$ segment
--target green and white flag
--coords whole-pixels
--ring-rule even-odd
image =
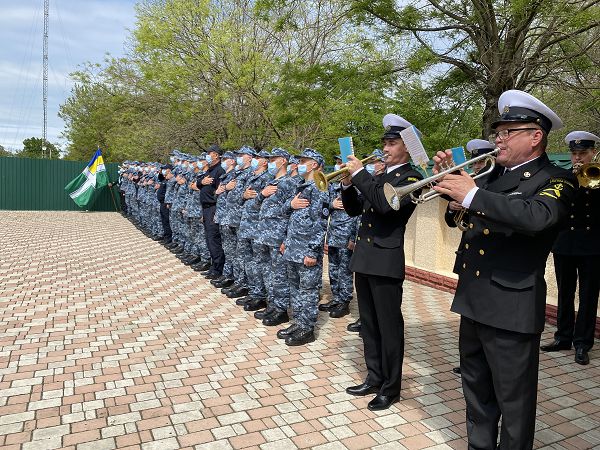
[[[64,189],[78,206],[83,207],[89,206],[95,198],[95,192],[102,187],[107,185],[109,181],[104,164],[102,154],[99,148],[95,153],[90,161],[81,174],[71,181]]]

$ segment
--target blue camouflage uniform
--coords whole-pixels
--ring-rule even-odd
[[[219,226],[222,238],[222,245],[225,256],[225,262],[222,275],[228,279],[233,279],[233,265],[232,260],[235,254],[236,239],[235,235],[231,232],[231,228],[228,223],[227,212],[227,201],[228,191],[225,191],[220,194],[218,194],[214,220]],[[220,177],[219,184],[224,186],[230,181],[238,176],[242,172],[234,168]],[[232,152],[225,152],[222,157],[222,161],[229,159],[235,159],[235,154]]]
[[[268,184],[277,186],[277,191],[269,197],[264,197],[260,192],[254,205],[260,209],[259,214],[258,230],[254,242],[254,264],[259,272],[263,277],[263,282],[267,288],[269,306],[276,308],[280,313],[289,309],[290,293],[287,272],[287,266],[280,249],[288,229],[289,215],[286,204],[297,194],[296,188],[303,182],[303,177],[287,175],[273,180]],[[273,149],[271,156],[281,156],[289,159],[290,155],[283,149]]]
[[[236,260],[242,265],[244,270],[250,297],[254,299],[266,299],[267,292],[262,275],[258,271],[258,266],[253,262],[254,254],[254,241],[258,227],[260,207],[256,207],[256,198],[245,200],[242,197],[243,202],[242,211],[238,233],[238,239],[236,251]],[[259,192],[274,178],[266,169],[258,174],[254,172],[247,178],[245,190],[250,189]],[[268,159],[270,155],[268,151],[262,150],[255,157]]]
[[[283,257],[287,264],[288,280],[290,287],[290,299],[294,323],[302,329],[313,329],[317,321],[319,296],[319,288],[322,278],[323,248],[329,210],[329,193],[318,190],[313,180],[302,183],[297,189],[302,198],[309,200],[309,206],[301,209],[292,209],[290,202],[286,202],[287,211],[290,216],[287,233],[284,243],[285,249]],[[311,158],[323,166],[323,157],[313,149],[305,149],[299,157]],[[311,267],[306,266],[303,261],[306,256],[317,260],[317,264]]]
[[[249,167],[240,171],[236,178],[236,186],[227,194],[227,211],[225,221],[229,227],[228,237],[235,242],[235,249],[232,259],[233,275],[236,285],[240,287],[246,286],[247,282],[245,270],[244,271],[245,262],[239,259],[240,253],[238,250],[238,231],[240,224],[242,212],[242,206],[244,202],[243,195],[249,179],[253,174],[252,169]],[[244,146],[238,150],[238,155],[246,154],[256,156],[255,150],[249,147]]]
[[[330,187],[330,201],[329,205],[331,213],[330,215],[327,235],[328,257],[328,271],[332,296],[332,304],[347,303],[351,301],[353,294],[353,274],[349,267],[352,251],[348,247],[351,240],[354,243],[357,231],[358,217],[351,217],[346,213],[344,209],[334,209],[333,202],[336,199],[341,199],[340,193],[341,187],[338,183]]]

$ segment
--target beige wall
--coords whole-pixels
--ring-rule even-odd
[[[444,217],[447,201],[437,198],[417,206],[417,207],[407,226],[405,241],[406,264],[420,269],[455,278],[457,277],[452,271],[456,250],[460,241],[461,232],[456,228],[451,228],[446,225]],[[548,287],[547,303],[557,305],[557,288],[552,257],[550,253],[546,268],[546,280]]]

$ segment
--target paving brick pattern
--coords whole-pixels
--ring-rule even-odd
[[[280,449],[306,448],[329,449],[377,449],[466,448],[464,403],[459,378],[450,371],[457,363],[457,316],[449,312],[450,294],[409,282],[405,284],[404,306],[407,339],[402,400],[387,411],[374,413],[365,409],[369,398],[355,398],[344,393],[344,387],[362,381],[365,375],[360,337],[344,329],[357,315],[354,304],[351,315],[339,320],[320,316],[316,343],[290,349],[275,337],[275,329],[264,327],[158,244],[146,238],[126,220],[116,213],[1,212],[0,220],[0,449],[155,449],[188,448],[215,449],[241,448]],[[572,361],[572,353],[542,355],[541,362],[536,448],[577,449],[600,447],[600,354],[591,352],[592,363],[583,369]],[[543,337],[549,340],[552,330],[549,326]]]

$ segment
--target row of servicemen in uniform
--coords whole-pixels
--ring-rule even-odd
[[[335,318],[347,316],[353,295],[353,276],[349,266],[360,217],[351,217],[344,211],[340,196],[340,184],[330,184],[327,192],[319,191],[312,178],[313,172],[324,167],[324,159],[316,150],[306,149],[297,157],[280,148],[257,151],[245,146],[234,152],[223,152],[214,145],[206,155],[192,156],[175,150],[170,156],[171,164],[146,163],[125,161],[120,170],[120,190],[124,197],[124,211],[140,229],[178,255],[183,262],[204,274],[213,284],[247,311],[256,311],[255,316],[268,326],[276,326],[289,321],[288,310],[292,312],[293,324],[277,333],[289,345],[302,345],[315,339],[314,332],[319,308]],[[328,272],[332,296],[331,302],[319,304],[322,276],[324,247],[328,255]],[[383,152],[376,150],[373,154],[379,158],[366,168],[373,174],[384,169]],[[211,259],[210,245],[221,246],[224,256],[222,268]],[[218,226],[219,236],[206,232],[203,219],[213,220]],[[360,331],[360,320],[347,326],[350,331]],[[203,208],[214,208],[214,216],[203,216]],[[214,170],[214,157],[216,152],[220,157],[220,166]],[[336,169],[342,159],[338,155]],[[213,171],[219,178],[212,180]]]

